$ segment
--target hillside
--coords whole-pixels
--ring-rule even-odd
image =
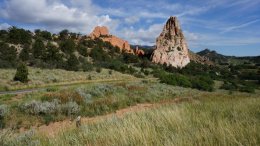
[[[207,58],[211,61],[217,64],[223,65],[227,64],[225,65],[231,64],[235,65],[246,64],[251,64],[249,63],[255,64],[259,64],[260,62],[260,56],[250,57],[241,57],[231,56],[227,56],[220,54],[213,50],[212,51],[208,49],[206,49],[196,53],[197,54],[203,57]]]

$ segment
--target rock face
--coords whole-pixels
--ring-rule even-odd
[[[99,38],[101,36],[108,36],[109,35],[109,31],[107,27],[104,26],[100,27],[102,26],[97,26],[90,35],[90,36],[92,39]]]
[[[135,55],[140,56],[144,56],[145,54],[145,53],[141,48],[140,50],[138,46],[136,46],[135,52],[134,50]]]
[[[153,53],[152,57],[152,61],[156,63],[162,64],[166,64],[169,66],[177,67],[181,68],[186,66],[190,61],[188,47],[180,26],[178,21],[176,17],[170,17],[163,29],[162,33],[160,35],[157,39],[156,42],[156,48]]]
[[[130,47],[129,43],[126,41],[120,38],[109,34],[109,31],[107,27],[103,26],[102,27],[98,26],[97,26],[90,35],[90,36],[92,39],[99,38],[103,40],[104,41],[109,42],[114,46],[115,46],[119,47],[121,52],[125,52],[129,53],[134,54],[133,50]]]

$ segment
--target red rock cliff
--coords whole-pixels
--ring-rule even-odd
[[[114,46],[115,46],[119,47],[121,52],[125,52],[129,53],[134,54],[133,50],[130,47],[129,43],[126,41],[118,37],[114,36],[110,34],[109,35],[109,31],[107,27],[104,26],[100,27],[102,26],[97,26],[90,35],[90,36],[92,39],[99,38],[103,40],[104,41],[109,42]]]

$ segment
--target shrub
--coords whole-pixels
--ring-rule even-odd
[[[13,46],[11,47],[8,46],[8,44],[1,42],[0,43],[0,67],[3,68],[7,68],[16,67],[17,59],[17,54],[16,50]]]
[[[33,101],[31,101],[20,106],[20,109],[24,112],[28,113],[29,114],[37,115],[42,114],[49,114],[58,113],[60,111],[60,107],[59,102],[58,100],[54,100],[51,102],[46,101],[44,102],[32,100]]]
[[[23,61],[28,61],[30,57],[29,54],[29,49],[30,48],[26,47],[25,48],[24,47],[19,55],[19,59],[21,59]]]
[[[61,106],[62,112],[67,115],[76,114],[80,111],[80,109],[79,105],[75,102],[69,101],[71,102],[66,103]]]
[[[90,74],[88,77],[88,80],[92,80],[92,78]]]
[[[200,90],[209,91],[213,91],[214,87],[213,88],[214,82],[211,78],[202,76],[198,77],[199,76],[192,78],[191,83],[192,81],[192,88],[195,88]]]
[[[164,74],[160,75],[160,79],[162,83],[166,83],[167,84],[179,86],[186,87],[190,87],[192,86],[191,83],[188,78],[184,76],[179,74],[175,74],[171,73],[172,74]]]
[[[96,70],[97,73],[101,73],[102,69],[103,68],[97,67]]]
[[[77,57],[73,54],[72,53],[67,61],[67,70],[74,71],[78,71],[79,67],[79,61]]]
[[[45,46],[42,40],[41,39],[37,39],[33,45],[32,50],[33,56],[37,59],[42,59],[44,56],[45,50]]]
[[[48,101],[40,102],[42,101],[37,101],[33,100],[27,103],[20,105],[20,107],[21,111],[22,111],[29,114],[36,115],[42,115],[57,114],[62,113],[68,115],[75,114],[79,112],[80,111],[80,107],[79,106],[76,102],[72,101],[67,102],[63,104],[61,104],[59,100],[55,99],[54,100],[50,102]]]
[[[92,103],[93,101],[92,96],[88,91],[84,91],[86,90],[82,88],[77,88],[76,91],[80,96],[84,98],[84,103]]]
[[[17,67],[16,75],[15,73],[14,81],[18,81],[23,82],[23,83],[28,82],[28,76],[29,72],[28,74],[28,69],[26,65],[22,63]]]
[[[224,84],[219,88],[222,89],[228,90],[232,91],[237,90],[238,87],[236,83],[233,82],[231,83],[225,81]]]
[[[7,105],[0,105],[0,129],[5,127],[5,124],[4,117],[8,114],[9,110]]]
[[[244,86],[246,87],[241,87],[239,90],[239,91],[244,92],[251,93],[255,93],[255,89],[252,87]]]
[[[82,64],[82,68],[84,72],[92,71],[93,69],[93,65],[87,62],[83,62]]]
[[[30,44],[31,42],[32,36],[30,32],[31,31],[25,31],[27,30],[16,28],[17,27],[12,27],[7,31],[9,31],[8,38],[8,42],[18,44]]]
[[[0,118],[4,118],[9,111],[8,106],[4,104],[5,105],[0,105]]]
[[[50,122],[54,121],[54,117],[53,116],[48,114],[49,115],[45,115],[43,116],[44,122],[46,125],[49,125]]]
[[[76,46],[75,42],[71,39],[67,39],[65,40],[60,43],[60,49],[66,54],[71,54],[76,50]]]

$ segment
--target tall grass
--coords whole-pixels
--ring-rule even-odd
[[[60,135],[54,138],[41,137],[39,142],[43,145],[121,145],[174,145],[178,146],[185,145],[192,146],[196,145],[200,146],[207,145],[207,146],[214,145],[242,145],[253,146],[260,145],[260,99],[251,97],[245,98],[227,98],[213,97],[202,101],[198,100],[188,103],[184,103],[176,105],[169,105],[160,107],[156,109],[150,109],[145,111],[127,114],[122,118],[112,117],[114,118],[104,119],[96,123],[84,125],[81,129],[75,129],[70,131],[64,132]]]
[[[60,69],[45,69],[35,68],[29,67],[29,77],[28,75],[29,80],[30,80],[28,84],[24,84],[13,80],[16,70],[14,69],[0,69],[0,91],[12,90],[19,89],[37,87],[48,85],[63,83],[67,83],[79,81],[84,81],[89,80],[89,76],[91,76],[91,79],[94,80],[115,79],[130,79],[135,77],[128,75],[124,74],[114,71],[113,74],[109,74],[109,70],[105,69],[104,69],[99,73],[94,72],[96,71],[86,72],[80,71],[76,72],[72,71],[68,71]]]
[[[219,94],[209,94],[204,98],[198,98],[190,102],[186,102],[178,104],[172,104],[164,105],[160,107],[135,113],[130,113],[121,118],[115,116],[111,118],[106,118],[94,123],[87,123],[79,129],[75,129],[63,132],[53,138],[48,138],[44,136],[36,135],[19,136],[21,140],[17,141],[17,138],[11,134],[0,134],[0,144],[5,145],[33,145],[37,142],[37,145],[117,145],[190,145],[250,145],[254,146],[260,144],[260,98],[255,96],[247,96],[241,97]]]

